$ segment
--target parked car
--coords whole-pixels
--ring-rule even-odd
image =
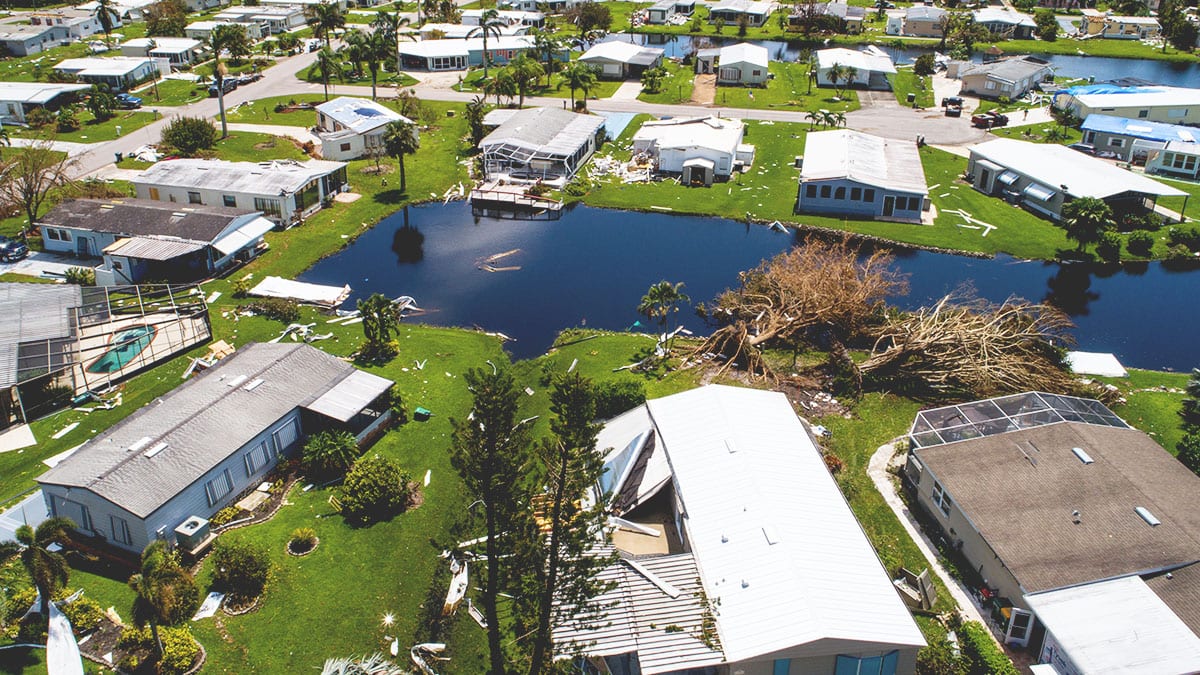
[[[244,74],[237,78],[239,85],[243,85],[252,83],[262,79],[263,75],[257,72]]]
[[[29,249],[23,242],[0,235],[0,261],[7,262],[14,262],[25,258],[29,253]]]
[[[227,77],[222,80],[222,88],[224,93],[228,93],[236,89],[239,85],[238,79],[234,77]],[[209,86],[209,97],[214,97],[218,96],[217,86],[215,83]]]
[[[120,93],[115,96],[117,107],[121,109],[134,109],[142,107],[142,99],[127,93]]]
[[[1090,155],[1096,155],[1096,148],[1090,144],[1079,142],[1068,145],[1068,147],[1079,152]]]
[[[999,127],[1006,126],[1009,120],[1007,116],[999,113],[989,112],[977,114],[972,116],[972,125],[979,128],[988,129]]]
[[[962,109],[961,105],[948,105],[944,107],[944,112],[945,116],[954,117],[960,117],[962,113]]]
[[[960,108],[962,107],[964,102],[962,98],[958,96],[953,96],[949,97],[944,97],[941,103],[942,107],[956,106]]]

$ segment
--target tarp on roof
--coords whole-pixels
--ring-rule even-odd
[[[373,401],[389,389],[393,382],[379,376],[356,369],[340,382],[304,408],[342,422],[347,422],[369,405]]]
[[[270,297],[293,299],[301,302],[331,307],[335,307],[344,302],[351,292],[351,288],[348,284],[342,287],[315,284],[284,279],[276,276],[268,276],[248,292],[251,296]]]

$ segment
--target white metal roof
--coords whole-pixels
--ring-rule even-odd
[[[480,142],[480,148],[485,149],[503,144],[520,147],[544,156],[571,156],[589,141],[606,121],[603,117],[576,113],[553,107],[542,107],[514,111],[502,120],[499,126]]]
[[[86,75],[101,76],[121,76],[131,73],[147,64],[153,65],[151,58],[118,56],[105,58],[95,57],[89,57],[66,59],[55,65],[55,69]]]
[[[587,62],[601,60],[647,65],[662,57],[664,50],[660,48],[646,47],[621,41],[598,42],[579,57],[580,61]]]
[[[402,54],[425,58],[459,56],[466,56],[471,52],[483,52],[483,41],[481,37],[467,39],[456,39],[422,40],[418,42],[402,42],[398,50]],[[533,39],[526,36],[503,35],[499,37],[492,37],[488,39],[487,47],[489,52],[509,50],[522,50],[534,48]]]
[[[341,168],[346,167],[345,163],[322,160],[310,160],[303,162],[284,160],[257,162],[236,162],[212,159],[178,159],[157,162],[132,179],[135,185],[190,187],[274,197],[297,191],[316,178],[328,175]]]
[[[1071,197],[1088,197],[1105,198],[1127,192],[1133,192],[1161,196],[1185,196],[1185,192],[1138,174],[1121,169],[1110,163],[1057,144],[1040,144],[1005,138],[999,138],[970,147],[971,158],[981,157],[1012,170],[1053,189],[1061,189]]]
[[[304,408],[342,422],[347,422],[360,412],[391,387],[391,381],[376,375],[356,369],[343,379]]]
[[[338,97],[315,107],[318,112],[357,133],[365,133],[386,125],[394,121],[403,121],[411,125],[412,121],[395,111],[375,101],[369,99],[349,97]]]
[[[1139,91],[1119,93],[1075,94],[1074,98],[1082,104],[1090,108],[1126,108],[1131,107],[1184,106],[1200,105],[1200,89],[1177,87],[1155,87],[1153,91]]]
[[[861,73],[866,72],[897,73],[892,58],[885,55],[873,54],[867,52],[842,48],[821,49],[816,52],[819,70],[829,68],[836,64],[846,67],[853,67]]]
[[[801,173],[801,181],[834,179],[843,178],[885,189],[927,193],[926,182],[918,150],[912,141],[888,139],[851,130],[843,129],[809,133],[805,142],[804,162]]]
[[[229,255],[241,249],[265,235],[274,228],[274,223],[263,216],[259,216],[212,242],[212,247],[224,255]]]
[[[746,63],[768,69],[769,61],[768,49],[761,46],[743,42],[738,44],[722,47],[719,52],[720,66],[728,66],[737,63]]]
[[[1174,612],[1137,575],[1025,596],[1026,601],[1080,673],[1115,675],[1171,675],[1200,672],[1200,640]]]
[[[57,96],[63,93],[90,89],[90,85],[84,84],[66,84],[31,82],[0,82],[0,101],[11,102],[17,102],[34,105],[38,105],[47,103]]]
[[[986,8],[975,10],[974,15],[975,21],[981,23],[999,23],[1032,27],[1037,26],[1032,16],[1004,7],[986,7]]]
[[[823,462],[822,457],[784,394],[719,385],[711,385],[664,398],[648,401],[646,405],[659,432],[686,516],[684,526],[707,596],[714,602],[718,634],[728,662],[738,662],[827,639],[834,652],[847,650],[847,641],[900,646],[924,646],[924,639]]]
[[[136,38],[122,43],[122,47],[145,49],[153,42],[155,46],[152,51],[167,53],[179,53],[200,48],[202,45],[201,41],[191,38],[169,37],[154,37],[152,38]]]
[[[645,122],[633,137],[634,146],[639,148],[644,146],[655,145],[659,150],[672,149],[705,148],[727,153],[735,154],[743,138],[745,126],[741,120],[712,117],[699,117],[695,118],[675,118],[664,120]]]

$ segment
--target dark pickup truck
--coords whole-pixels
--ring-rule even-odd
[[[972,116],[972,125],[979,128],[988,129],[1005,126],[1008,124],[1009,118],[1003,114],[991,112],[977,114]]]

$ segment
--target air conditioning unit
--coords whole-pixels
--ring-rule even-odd
[[[185,549],[191,550],[196,548],[209,535],[210,529],[210,525],[208,520],[197,516],[190,517],[175,529],[176,538],[179,546]]]

